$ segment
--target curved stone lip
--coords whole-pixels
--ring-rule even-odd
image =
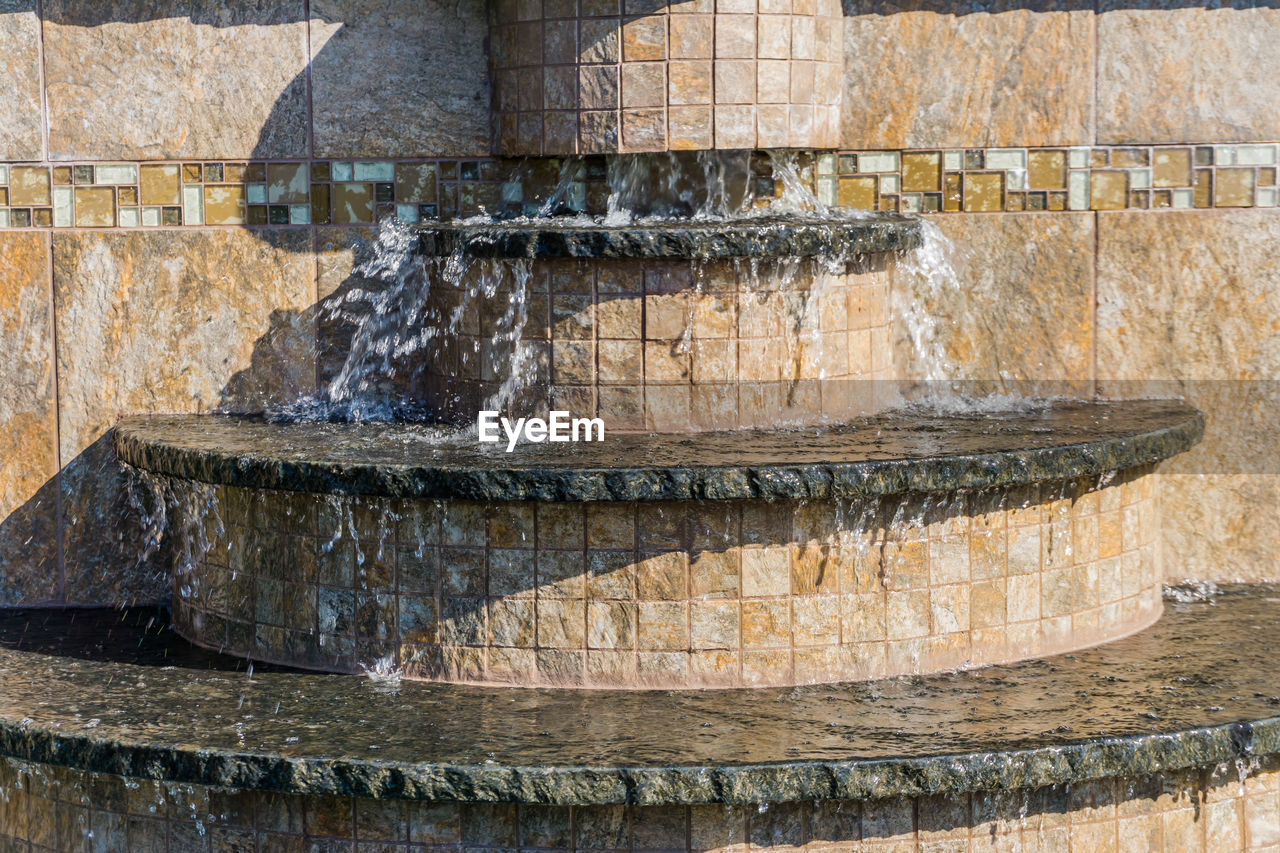
[[[1033,787],[1191,768],[1280,753],[1280,688],[1268,650],[1280,636],[1280,586],[1228,586],[1220,603],[1175,604],[1162,623],[1114,644],[1071,655],[952,674],[804,691],[609,692],[537,691],[406,685],[403,694],[382,695],[362,677],[268,673],[249,676],[74,659],[55,654],[0,648],[0,754],[16,759],[160,781],[293,793],[458,802],[508,802],[565,805],[739,803],[898,797]],[[665,761],[638,736],[619,746],[608,736],[626,731],[627,718],[661,728],[653,734],[672,755],[681,742],[689,757]],[[379,732],[360,731],[355,722],[369,719],[410,737],[384,755],[367,745]],[[787,760],[741,760],[739,749],[759,732],[754,751],[791,755]],[[328,748],[286,745],[288,731],[333,740]],[[726,741],[698,735],[705,720],[726,721]],[[1074,732],[1034,729],[1056,718],[1075,724]],[[598,760],[556,760],[557,748],[578,759],[598,750]],[[435,724],[463,743],[442,746]],[[791,718],[802,732],[788,735]]]
[[[1098,475],[1158,462],[1191,448],[1203,436],[1204,418],[1198,411],[1176,400],[1055,403],[1038,412],[972,415],[879,415],[824,429],[611,436],[596,444],[524,444],[511,454],[481,448],[473,439],[433,444],[425,438],[428,428],[409,424],[281,424],[221,415],[141,416],[121,419],[114,432],[115,452],[128,465],[170,477],[245,488],[399,498],[562,502],[775,499],[835,499],[1015,486]]]
[[[649,258],[688,259],[769,258],[827,256],[839,257],[911,250],[922,245],[920,221],[896,214],[874,214],[863,217],[819,219],[759,217],[736,220],[670,220],[659,223],[643,221],[621,226],[550,220],[546,223],[498,222],[476,225],[455,223],[418,226],[419,251],[426,256],[447,257],[459,252],[471,257],[494,259],[510,258],[549,259],[580,258],[637,259]]]

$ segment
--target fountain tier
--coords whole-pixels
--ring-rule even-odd
[[[1203,428],[1200,414],[1176,402],[1066,403],[1028,412],[978,416],[883,415],[820,431],[610,437],[604,444],[522,445],[515,453],[481,452],[473,436],[414,425],[277,424],[213,416],[130,418],[116,427],[116,448],[124,462],[166,478],[190,506],[215,499],[214,511],[192,521],[174,587],[174,618],[178,631],[198,644],[267,661],[350,672],[386,659],[412,678],[485,683],[650,687],[786,685],[872,678],[1055,653],[1113,639],[1152,623],[1160,614],[1151,465],[1193,445]]]
[[[228,673],[228,659],[194,653],[181,640],[142,626],[160,621],[152,614],[10,612],[0,619],[0,777],[13,784],[0,808],[0,839],[41,842],[49,849],[82,849],[87,831],[106,849],[259,849],[343,839],[419,845],[411,850],[632,850],[736,849],[743,841],[798,850],[933,850],[943,841],[960,849],[1109,849],[1118,835],[1129,849],[1145,849],[1152,832],[1171,850],[1253,851],[1280,820],[1280,736],[1272,651],[1280,641],[1279,587],[1226,588],[1216,600],[1173,605],[1161,624],[1107,646],[1051,659],[890,682],[783,690],[640,693],[560,690],[503,691],[452,685],[400,683],[283,672]]]
[[[332,349],[342,359],[399,345],[422,329],[435,330],[393,366],[395,390],[446,421],[471,421],[482,408],[545,416],[553,408],[605,419],[611,432],[684,432],[811,423],[883,410],[895,374],[890,336],[889,272],[895,253],[920,245],[920,224],[897,216],[877,215],[862,218],[644,221],[624,226],[552,221],[427,226],[416,231],[416,247],[425,267],[426,289],[407,287],[411,301],[424,291],[423,321],[389,342],[333,338]]]

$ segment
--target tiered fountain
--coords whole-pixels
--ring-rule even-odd
[[[173,632],[131,615],[4,618],[0,718],[0,849],[669,851],[775,849],[959,850],[1254,849],[1280,833],[1279,730],[1267,643],[1280,637],[1264,588],[1162,607],[1155,466],[1199,440],[1201,415],[1174,401],[1024,403],[1005,411],[886,410],[899,391],[890,345],[890,270],[922,241],[920,223],[895,216],[632,219],[616,216],[439,225],[385,231],[383,265],[394,272],[324,398],[270,419],[219,415],[127,418],[116,427],[116,451],[164,496],[174,561]],[[504,106],[504,75],[533,61],[509,52],[528,39],[499,14],[495,28],[503,146],[577,154],[585,138],[616,151],[654,122],[620,109],[610,138],[606,110],[553,116]],[[604,442],[481,445],[470,419],[489,406],[515,418],[561,410],[605,422]],[[746,144],[830,145],[830,104],[790,103],[792,137],[770,144],[764,111]],[[828,35],[836,4],[821,1],[818,13],[793,13]],[[227,653],[262,663],[247,675],[229,668]],[[825,51],[802,62],[823,67],[839,39],[818,39]],[[416,418],[368,423],[370,412],[412,412]],[[674,139],[678,109],[668,104],[662,118]],[[734,141],[734,111],[714,119]]]

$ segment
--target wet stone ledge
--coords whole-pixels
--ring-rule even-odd
[[[477,443],[474,433],[410,424],[282,424],[213,415],[144,416],[122,418],[113,435],[119,459],[137,468],[175,478],[243,488],[389,497],[505,501],[640,501],[712,499],[852,498],[915,492],[945,492],[1011,486],[1099,475],[1161,461],[1191,448],[1203,435],[1203,415],[1178,401],[1060,402],[1028,412],[973,415],[914,415],[891,413],[828,428],[668,435],[606,435],[605,442],[519,445],[513,453]]]
[[[145,627],[155,613],[7,611],[0,618],[0,756],[76,770],[249,791],[405,800],[569,805],[628,804],[774,803],[834,799],[858,800],[1042,787],[1262,760],[1280,753],[1280,686],[1273,653],[1280,640],[1280,588],[1274,585],[1228,586],[1209,601],[1169,602],[1167,617],[1150,629],[1101,648],[1032,662],[894,681],[781,690],[662,692],[488,689],[270,671],[238,672],[232,661],[191,650],[170,632]]]
[[[708,259],[725,258],[841,257],[912,250],[922,245],[920,222],[892,213],[824,219],[747,218],[729,221],[682,220],[612,226],[570,220],[560,224],[510,222],[479,225],[455,224],[420,226],[418,247],[424,256],[447,257],[456,253],[479,258],[604,258],[625,259],[652,258]]]

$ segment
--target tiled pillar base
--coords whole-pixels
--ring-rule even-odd
[[[1155,622],[1161,611],[1161,575],[1156,561],[1153,475],[1136,468],[1104,486],[1080,480],[957,496],[896,496],[877,501],[711,501],[632,503],[484,503],[374,499],[335,503],[320,496],[219,487],[218,517],[225,528],[196,568],[176,574],[173,615],[178,632],[200,645],[275,662],[355,673],[381,659],[400,665],[407,677],[455,682],[621,688],[791,685],[877,678],[1059,653],[1111,640]]]
[[[619,0],[563,0],[531,5],[514,0],[498,0],[491,10],[492,71],[498,151],[504,156],[522,156],[757,148],[832,148],[838,146],[843,85],[843,19],[839,0],[812,0],[784,4],[753,0],[642,3],[641,14],[629,2],[624,15]]]
[[[534,262],[523,300],[524,317],[512,308],[513,275],[509,266],[492,298],[469,294],[476,283],[433,282],[433,315],[444,329],[454,327],[423,359],[422,397],[434,411],[453,419],[472,421],[481,408],[497,408],[523,416],[543,414],[552,407],[603,418],[608,432],[684,432],[800,424],[852,417],[881,409],[888,403],[894,371],[890,337],[889,255],[881,254],[832,269],[819,259],[782,262],[659,260],[605,260]],[[523,387],[514,404],[488,404],[514,373]],[[520,327],[522,360],[513,361],[510,330]],[[493,274],[494,265],[476,264],[474,275]]]
[[[232,850],[257,851],[504,851],[700,853],[704,851],[868,851],[978,853],[982,851],[1150,851],[1154,853],[1250,853],[1274,850],[1280,843],[1280,763],[1270,757],[1244,775],[1232,766],[1102,780],[1074,786],[858,802],[837,800],[742,805],[554,807],[505,804],[438,804],[247,792],[229,793],[201,786],[164,784],[0,759],[0,851],[149,851],[153,853],[207,853]]]

